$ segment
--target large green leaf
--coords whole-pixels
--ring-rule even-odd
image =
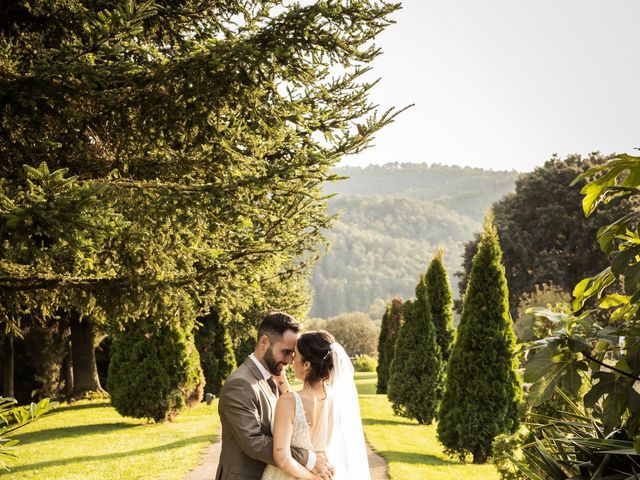
[[[620,420],[624,413],[630,406],[635,409],[640,403],[640,393],[634,390],[633,385],[633,380],[614,372],[599,371],[592,375],[593,380],[599,380],[584,397],[584,404],[589,408],[595,408],[598,403],[601,402],[602,414],[602,420],[606,431],[611,431],[620,424]]]

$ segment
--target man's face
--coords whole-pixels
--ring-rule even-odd
[[[280,375],[285,366],[292,363],[295,352],[295,348],[298,338],[298,334],[291,330],[286,330],[282,336],[275,336],[264,355],[264,362],[272,375]]]

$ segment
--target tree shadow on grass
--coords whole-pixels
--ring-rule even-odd
[[[69,465],[76,463],[82,463],[111,460],[152,453],[168,450],[178,449],[195,443],[204,441],[213,442],[216,436],[212,434],[207,434],[189,438],[158,446],[130,451],[100,455],[90,455],[59,459],[10,467],[12,474],[34,470],[38,470],[51,467]]]
[[[111,405],[110,401],[106,400],[105,401],[77,404],[72,403],[70,404],[65,404],[64,406],[60,406],[52,410],[51,414],[67,411],[73,411],[86,409],[110,407]]]
[[[411,464],[420,464],[444,466],[459,466],[461,463],[444,459],[436,456],[409,452],[386,451],[376,452],[389,462],[395,462]]]
[[[372,418],[362,418],[362,425],[400,425],[413,426],[417,427],[420,425],[414,422],[406,420],[387,420]]]
[[[39,442],[63,439],[77,437],[85,435],[101,434],[141,426],[136,424],[121,422],[116,423],[106,423],[53,428],[18,434],[11,437],[14,439],[19,440],[21,444],[26,444],[34,442]]]

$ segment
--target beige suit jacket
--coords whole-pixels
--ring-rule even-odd
[[[220,459],[215,480],[239,480],[250,479],[259,480],[267,464],[274,464],[271,424],[275,412],[276,398],[254,362],[249,358],[231,374],[225,382],[221,391],[218,409],[222,426],[222,443]],[[299,463],[305,465],[308,459],[308,451],[292,448],[292,454]]]

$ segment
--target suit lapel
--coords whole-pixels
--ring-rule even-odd
[[[258,381],[260,387],[267,399],[271,399],[277,398],[264,378],[261,373],[257,366],[251,358],[247,358],[244,363]],[[271,405],[275,404],[270,400]]]

